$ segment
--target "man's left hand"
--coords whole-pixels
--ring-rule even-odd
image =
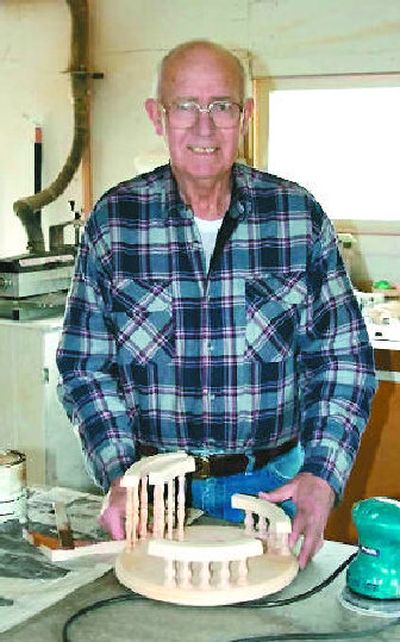
[[[305,472],[299,474],[288,483],[273,491],[259,493],[259,497],[275,503],[290,499],[296,504],[297,511],[293,521],[291,534],[289,538],[289,545],[292,549],[302,534],[304,538],[298,558],[300,568],[303,569],[322,546],[324,531],[329,514],[334,503],[335,493],[329,484],[324,480],[310,473]]]

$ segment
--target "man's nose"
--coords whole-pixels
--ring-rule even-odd
[[[204,109],[204,110],[198,112],[196,123],[196,129],[200,135],[207,135],[216,128],[215,127],[212,116],[210,111]]]

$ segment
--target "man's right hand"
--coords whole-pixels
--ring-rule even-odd
[[[104,499],[103,504],[98,521],[101,527],[111,535],[112,539],[117,540],[125,539],[126,535],[125,530],[126,494],[126,488],[121,486],[120,485],[121,476],[113,480],[107,494]]]

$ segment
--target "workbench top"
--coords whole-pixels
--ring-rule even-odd
[[[289,606],[267,609],[220,607],[206,608],[182,607],[148,600],[132,601],[114,604],[86,616],[78,621],[71,627],[70,634],[72,642],[97,642],[103,641],[124,642],[198,642],[227,642],[240,639],[250,640],[252,636],[264,636],[273,634],[360,630],[380,625],[383,621],[369,616],[360,616],[344,609],[338,601],[337,597],[345,582],[344,572],[332,584],[313,597]],[[102,599],[131,593],[118,583],[112,571],[104,576],[70,594],[60,602],[0,636],[2,642],[61,642],[62,627],[65,621],[81,608]],[[292,584],[271,599],[286,597],[300,593],[318,584],[354,551],[354,547],[334,542],[326,542],[323,548],[305,571],[300,572]],[[400,641],[400,627],[396,626],[380,633],[374,633],[362,639],[367,642]]]

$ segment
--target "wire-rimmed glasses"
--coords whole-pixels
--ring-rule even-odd
[[[162,107],[168,118],[169,125],[174,128],[192,128],[198,121],[200,113],[209,113],[215,126],[219,128],[233,128],[239,123],[243,109],[240,104],[232,101],[224,100],[216,100],[203,107],[194,101],[176,101]]]

